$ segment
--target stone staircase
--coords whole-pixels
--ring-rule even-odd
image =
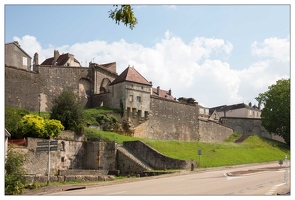
[[[235,139],[235,143],[241,143],[250,136],[252,135],[249,135],[243,134],[241,137],[236,140]]]
[[[135,155],[129,150],[122,145],[118,145],[117,148],[117,150],[124,154],[124,155],[128,157],[136,163],[148,171],[148,170],[152,170],[154,169],[145,162],[139,158]]]

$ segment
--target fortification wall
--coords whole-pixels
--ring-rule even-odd
[[[16,68],[16,67],[5,66],[5,107],[15,107],[22,108],[34,111],[39,111],[39,95],[42,90],[42,81],[38,73],[25,70]]]
[[[284,142],[284,139],[281,137],[270,133],[262,126],[262,122],[261,119],[253,118],[245,118],[227,117],[222,117],[221,119],[221,123],[226,126],[232,128],[234,132],[247,135],[256,135],[265,137],[276,140],[282,142]]]
[[[142,124],[134,130],[134,137],[139,137],[144,138],[164,140],[170,140],[193,141],[197,141],[199,136],[198,135],[198,109],[196,105],[185,104],[174,101],[164,99],[151,96],[150,110],[147,122]]]
[[[191,161],[190,161],[175,159],[166,156],[157,151],[151,147],[147,145],[141,141],[130,141],[122,143],[124,144],[122,145],[127,148],[133,152],[136,155],[142,159],[155,169],[163,170],[166,169],[186,169],[190,168],[192,164],[196,165],[197,164]]]
[[[46,106],[46,111],[50,110],[52,106],[52,100],[58,96],[62,91],[64,89],[69,89],[73,91],[76,95],[79,95],[79,82],[81,78],[89,80],[89,83],[92,79],[92,73],[91,69],[84,67],[53,67],[48,66],[48,67],[39,66],[39,68],[38,68],[41,81],[42,85],[42,93],[46,95],[41,100],[41,104],[45,104]],[[83,96],[85,97],[80,100],[84,100],[85,104],[88,100],[83,93],[82,98]],[[91,90],[92,88],[93,87],[89,88]],[[88,93],[88,91],[85,92]]]
[[[92,107],[94,108],[103,106],[112,107],[112,98],[111,93],[103,93],[101,94],[96,94],[92,96]]]
[[[199,122],[199,141],[204,142],[222,142],[227,138],[233,133],[233,130],[221,124],[214,122],[200,119]]]
[[[51,151],[50,156],[50,174],[56,174],[58,170],[79,169],[95,170],[99,169],[104,170],[115,170],[116,158],[116,148],[114,143],[98,142],[90,142],[74,141],[58,140],[58,151]],[[48,170],[48,151],[36,151],[37,146],[37,142],[44,141],[49,141],[37,138],[27,138],[27,148],[18,148],[17,151],[23,153],[26,157],[26,161],[24,167],[26,174],[37,174],[41,175],[47,174]]]

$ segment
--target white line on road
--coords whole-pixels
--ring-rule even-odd
[[[113,195],[125,193],[127,191],[120,191],[120,192],[105,194],[108,195]]]
[[[267,195],[273,195],[273,194],[276,190],[277,188],[287,183],[282,183],[280,184],[275,185],[266,193],[264,194]]]

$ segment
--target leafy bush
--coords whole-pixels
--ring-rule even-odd
[[[22,117],[30,113],[29,112],[29,111],[24,109],[20,109],[16,108],[6,107],[5,110],[5,128],[11,133],[11,137],[14,138],[21,138],[22,136],[21,132],[20,134],[21,125],[20,120],[21,122]]]
[[[63,125],[66,131],[67,130],[71,130],[76,131],[80,126],[85,124],[84,117],[83,109],[83,105],[82,103],[76,95],[70,90],[64,90],[57,98],[53,100],[53,106],[51,110],[50,118],[53,119],[60,120]]]
[[[7,156],[5,162],[5,194],[8,195],[13,195],[22,194],[23,190],[25,186],[25,178],[24,174],[25,174],[23,167],[22,168],[24,161],[24,156],[14,151],[13,152],[13,148],[9,148],[7,154]]]
[[[45,138],[52,137],[58,137],[61,130],[64,130],[64,128],[60,121],[52,119],[53,120],[45,119],[42,117],[35,115],[25,115],[21,120],[22,133],[26,136],[37,137]]]

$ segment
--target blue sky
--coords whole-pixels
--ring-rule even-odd
[[[258,104],[254,99],[260,93],[266,91],[269,85],[274,84],[278,79],[290,77],[290,24],[291,5],[257,5],[253,4],[229,5],[133,5],[134,12],[138,20],[138,24],[133,31],[122,24],[118,25],[108,17],[108,11],[113,8],[111,5],[28,5],[4,5],[4,39],[6,43],[18,40],[22,48],[33,57],[34,53],[38,51],[40,63],[52,56],[55,49],[62,53],[73,53],[84,67],[91,61],[100,64],[111,62],[117,62],[117,70],[119,74],[129,65],[133,66],[149,81],[153,81],[153,87],[159,86],[163,89],[167,90],[171,89],[174,97],[192,97],[201,104],[208,107],[212,107],[226,104],[247,103]]]

